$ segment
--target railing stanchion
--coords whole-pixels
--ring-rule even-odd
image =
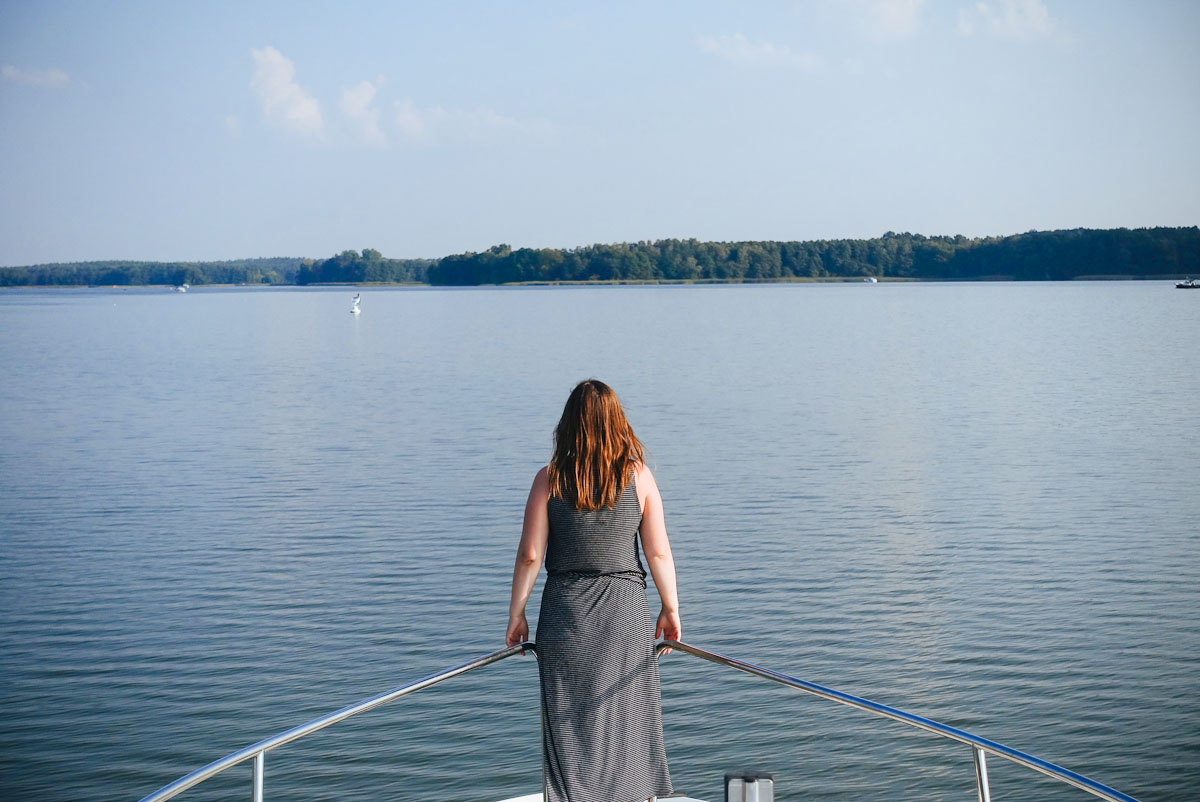
[[[251,802],[263,802],[263,794],[265,759],[265,752],[261,751],[256,753],[253,759],[252,794],[252,798]]]
[[[990,789],[986,761],[986,754],[983,749],[973,746],[975,775],[977,783],[978,802],[991,802],[990,795]]]

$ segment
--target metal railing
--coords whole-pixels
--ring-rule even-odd
[[[813,695],[901,722],[968,745],[972,747],[979,802],[990,802],[991,797],[987,771],[986,754],[996,755],[1088,792],[1111,802],[1138,802],[1135,798],[1065,768],[996,742],[924,717],[806,681],[676,641],[663,641],[656,646],[659,654],[665,649],[679,650],[710,662],[743,671]]]
[[[527,642],[488,654],[361,701],[283,732],[228,755],[179,779],[143,798],[140,802],[161,802],[172,798],[184,791],[238,764],[253,759],[252,783],[252,802],[263,802],[265,756],[267,752],[356,715],[464,673],[486,666],[525,651],[537,652],[535,644]]]
[[[710,662],[752,674],[804,692],[907,724],[972,747],[979,802],[991,802],[986,759],[987,754],[996,755],[1083,790],[1109,802],[1138,802],[1136,799],[1082,775],[1007,746],[905,711],[809,682],[680,642],[665,640],[656,646],[659,656],[666,649],[678,650]],[[252,759],[252,802],[263,802],[265,756],[267,752],[348,718],[459,675],[528,651],[536,654],[536,644],[527,642],[485,655],[361,701],[283,732],[228,755],[179,779],[143,798],[140,802],[163,802],[204,781],[236,765]]]

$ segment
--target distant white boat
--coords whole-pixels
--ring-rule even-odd
[[[360,305],[361,301],[361,294],[357,292],[353,299],[352,304],[351,314],[355,314],[356,315],[361,313]]]
[[[862,280],[866,283],[871,283],[873,284],[878,283],[878,279],[875,277],[867,277]]]
[[[183,283],[175,288],[176,292],[186,293],[191,286],[187,283]]]

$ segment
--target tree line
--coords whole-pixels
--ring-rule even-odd
[[[1092,230],[1082,229],[1028,233],[1002,237],[975,238],[888,233],[878,238],[780,242],[776,241],[711,242],[673,239],[581,247],[569,250],[520,248],[498,245],[482,252],[444,257],[428,269],[430,283],[456,285],[572,281],[764,281],[801,278],[890,277],[924,279],[1068,280],[1083,277],[1166,277],[1200,273],[1200,230],[1196,227]]]
[[[0,268],[0,286],[115,286],[203,284],[294,284],[303,258],[274,257],[212,262],[99,261],[74,263],[62,263]]]
[[[303,285],[318,283],[426,283],[429,269],[435,260],[423,259],[396,259],[386,258],[376,249],[364,249],[360,253],[349,249],[323,261],[305,260],[297,272],[296,283]]]
[[[110,261],[0,268],[0,286],[207,284],[428,283],[438,285],[470,285],[527,282],[612,281],[705,281],[726,282],[865,277],[927,279],[960,279],[1063,280],[1087,278],[1200,276],[1200,228],[1195,227],[1038,231],[1000,237],[972,238],[888,232],[880,238],[801,241],[710,242],[674,239],[613,244],[597,244],[571,249],[514,249],[507,245],[434,259],[392,259],[373,249],[347,250],[324,260],[289,258],[250,259],[221,262],[171,263]]]

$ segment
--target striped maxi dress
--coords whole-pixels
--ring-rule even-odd
[[[598,510],[575,510],[573,498],[551,497],[548,503],[549,535],[546,557],[547,579],[543,592],[536,634],[543,717],[544,790],[546,802],[635,802],[673,793],[663,742],[658,661],[654,652],[654,631],[647,603],[645,574],[637,545],[641,511],[632,477],[614,507]]]

